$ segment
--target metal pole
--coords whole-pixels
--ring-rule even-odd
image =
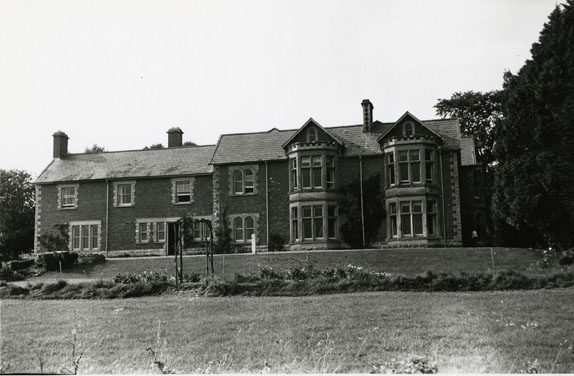
[[[360,169],[359,174],[360,172],[360,189],[361,211],[361,218],[362,236],[362,240],[363,248],[367,247],[366,246],[365,228],[364,211],[363,189],[362,165],[362,156],[359,156]]]

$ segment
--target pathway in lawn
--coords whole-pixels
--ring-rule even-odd
[[[260,272],[258,265],[265,265],[282,269],[298,266],[304,266],[310,263],[319,270],[352,264],[376,271],[405,274],[417,274],[430,270],[434,272],[485,272],[493,269],[498,270],[512,269],[523,272],[540,258],[540,251],[528,249],[516,249],[494,248],[491,254],[491,248],[432,248],[428,249],[393,249],[292,252],[245,254],[214,255],[214,267],[217,275],[232,276],[236,273],[247,274]],[[66,279],[72,281],[76,279],[108,280],[120,273],[141,273],[145,271],[156,271],[174,275],[174,257],[142,257],[136,258],[108,259],[105,263],[84,268],[78,268],[62,274],[51,272],[37,278],[30,279],[31,283],[48,280]],[[184,273],[199,273],[206,276],[206,259],[204,255],[183,257]]]

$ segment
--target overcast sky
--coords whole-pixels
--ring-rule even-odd
[[[362,123],[360,102],[367,97],[374,103],[374,119],[394,122],[407,110],[422,120],[437,117],[433,107],[439,98],[449,98],[455,91],[501,89],[504,70],[517,71],[530,56],[529,50],[557,2],[553,0],[528,0],[312,1],[47,1],[0,0],[0,169],[24,169],[36,178],[52,159],[52,134],[59,129],[69,134],[69,152],[78,153],[96,143],[109,151],[139,149],[155,143],[167,144],[167,129],[178,125],[184,132],[184,141],[214,145],[221,134],[298,128],[311,116],[325,127]]]

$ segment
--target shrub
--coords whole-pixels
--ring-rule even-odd
[[[115,283],[126,284],[131,284],[143,282],[166,282],[169,280],[169,276],[164,272],[160,273],[156,271],[145,271],[142,273],[132,273],[122,274],[120,273],[115,276],[113,280]],[[185,274],[184,279],[187,282],[195,282],[199,281],[199,274],[195,273],[190,274],[192,275]]]
[[[285,249],[285,239],[280,235],[276,233],[271,233],[269,237],[268,251],[271,252],[277,252],[284,251]]]
[[[62,289],[67,286],[67,282],[64,280],[58,280],[57,282],[53,283],[44,283],[40,290],[42,294],[46,295]]]
[[[4,265],[0,270],[0,280],[9,281],[18,281],[26,279],[20,273],[13,271],[6,265]]]
[[[66,252],[48,252],[39,254],[36,260],[36,265],[43,268],[47,271],[59,271],[61,262],[62,269],[66,269],[71,267],[78,263],[78,252],[70,252],[64,251]]]
[[[191,283],[200,282],[201,278],[199,273],[192,273],[188,274],[186,273],[183,278],[184,282],[187,283]]]
[[[26,260],[15,260],[8,262],[8,266],[9,266],[11,270],[15,271],[25,269],[34,265],[34,260],[32,259],[28,259]]]
[[[564,251],[560,257],[558,263],[562,266],[566,266],[574,264],[574,248]]]
[[[260,274],[260,278],[263,279],[284,279],[285,275],[279,271],[271,267],[264,265],[259,264],[258,266]]]
[[[78,256],[78,264],[81,265],[90,265],[104,263],[106,260],[105,256],[101,254],[93,254],[89,253],[91,254],[82,254]]]

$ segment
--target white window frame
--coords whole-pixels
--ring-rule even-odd
[[[290,231],[290,239],[292,243],[297,242],[310,242],[334,240],[340,240],[339,221],[339,207],[336,201],[311,201],[309,202],[299,202],[291,204],[289,209]],[[311,220],[311,237],[305,237],[304,220]],[[335,237],[329,237],[329,220],[335,219]],[[316,223],[319,217],[321,218],[322,228],[322,236],[316,236]],[[304,217],[303,208],[306,207],[311,207],[311,217]],[[322,216],[318,217],[315,210],[316,207],[322,207]],[[335,216],[329,216],[329,207],[335,207]],[[293,217],[296,213],[297,217]]]
[[[75,251],[99,251],[101,248],[101,239],[102,235],[101,232],[102,230],[101,221],[97,220],[93,220],[91,221],[73,221],[69,223],[69,249]],[[84,248],[83,239],[82,226],[86,226],[88,230],[88,234],[87,239],[88,245]],[[97,235],[94,235],[93,231],[94,225],[97,229]],[[79,229],[76,237],[74,231],[75,228]],[[78,241],[77,246],[73,243],[76,238]],[[94,239],[97,244],[94,247]]]
[[[63,210],[69,210],[78,208],[78,198],[79,184],[69,184],[65,185],[61,185],[57,186],[58,202],[58,209]],[[74,189],[72,194],[66,192],[66,195],[64,192],[65,190]],[[67,199],[71,199],[72,202],[68,203],[64,203]]]
[[[258,226],[259,218],[259,214],[255,213],[242,213],[240,214],[236,214],[230,215],[228,220],[229,226],[231,230],[232,240],[234,243],[243,244],[247,244],[251,242],[251,236],[247,237],[246,218],[251,217],[253,221],[253,232],[255,235],[257,244],[259,241]],[[237,240],[236,234],[236,230],[237,230],[235,225],[236,219],[240,219],[242,227],[241,226],[242,239]]]
[[[188,178],[184,178],[172,179],[172,204],[177,205],[191,205],[194,201],[194,187],[195,177],[190,177]],[[179,191],[178,188],[183,183],[189,183],[189,194],[185,191]],[[189,195],[189,200],[181,201],[181,197],[185,197]]]
[[[253,164],[251,165],[233,166],[229,168],[229,192],[230,196],[235,196],[256,195],[258,191],[258,185],[257,181],[258,171],[259,169],[257,164]]]
[[[114,207],[131,207],[135,205],[135,189],[136,181],[122,181],[113,183],[114,195]],[[126,196],[120,192],[123,187],[130,186],[130,202],[124,202],[122,197]]]

